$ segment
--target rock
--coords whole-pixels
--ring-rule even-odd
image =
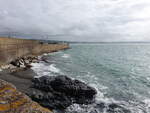
[[[25,66],[27,67],[25,68],[31,68],[33,66],[29,64]]]
[[[13,69],[16,68],[14,65],[10,64],[9,65],[9,69]]]
[[[15,72],[19,70],[31,68],[32,66],[29,64],[38,62],[38,57],[30,56],[24,56],[26,57],[19,58],[9,63],[11,64],[8,64],[12,66],[10,67],[16,67],[14,68],[4,68],[6,69],[10,69],[10,72]]]
[[[103,113],[105,111],[107,113],[131,113],[131,111],[124,106],[121,105],[121,103],[110,103],[108,104],[107,102],[107,104],[103,102],[99,102],[101,103],[96,103],[92,112],[93,113],[98,113],[93,111],[97,110]]]
[[[35,63],[39,61],[37,59],[33,59],[32,62],[33,63]]]
[[[2,70],[7,69],[9,68],[9,65],[4,65],[0,67],[2,68],[0,69],[4,69]]]
[[[32,101],[29,97],[22,93],[16,90],[16,88],[11,84],[2,80],[0,80],[0,113],[51,113],[53,112],[49,110],[40,106],[38,103]]]
[[[31,81],[33,81],[33,87],[32,85],[33,90],[28,94],[31,98],[39,103],[43,106],[47,107],[51,109],[64,109],[71,105],[75,103],[80,104],[90,104],[94,102],[95,98],[94,98],[96,94],[97,93],[95,89],[82,82],[78,80],[73,80],[70,78],[66,76],[44,76],[39,78],[35,78]]]
[[[1,69],[5,70],[6,69],[12,69],[16,68],[14,65],[10,64],[2,66],[1,65]]]
[[[20,67],[20,64],[18,59],[9,63],[17,67]]]
[[[30,60],[25,59],[24,62],[27,64],[31,63],[28,61]]]
[[[48,59],[47,58],[47,57],[42,56],[40,59],[40,60],[46,62],[44,63],[49,63]]]
[[[38,58],[33,56],[27,56],[29,57],[26,56],[18,59],[16,59],[16,60],[11,62],[10,64],[11,64],[17,67],[25,67],[30,64],[33,63],[38,62]]]
[[[107,112],[112,113],[116,112],[119,113],[131,113],[131,111],[115,103],[111,103],[108,107],[108,108]]]

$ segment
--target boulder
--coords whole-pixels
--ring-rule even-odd
[[[32,57],[30,56],[24,56],[26,57],[19,58],[11,62],[10,61],[10,65],[14,66],[18,71],[17,67],[18,68],[22,68],[27,69],[25,68],[29,68],[33,67],[29,64],[38,62],[38,58],[33,56]],[[6,67],[6,69],[7,69],[7,68]],[[14,70],[14,69],[13,68],[13,70]]]
[[[97,93],[97,91],[93,88],[89,86],[83,82],[80,81],[75,79],[75,80],[72,79],[66,76],[59,75],[61,76],[44,76],[39,78],[35,78],[32,80],[33,84],[31,92],[30,91],[28,95],[33,99],[33,100],[39,103],[43,106],[47,107],[51,109],[64,109],[71,105],[75,103],[80,104],[90,104],[94,102],[95,100],[95,96]]]
[[[9,63],[13,65],[13,66],[20,67],[20,65],[19,60],[16,60]]]

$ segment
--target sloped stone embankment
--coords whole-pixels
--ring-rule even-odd
[[[29,97],[22,93],[16,90],[15,86],[14,86],[11,84],[0,79],[0,113],[52,113],[51,111],[47,109],[42,107],[37,103],[32,101]]]

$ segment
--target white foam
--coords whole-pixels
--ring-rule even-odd
[[[145,78],[148,79],[146,80],[150,81],[150,77],[149,76]]]
[[[90,113],[92,111],[93,107],[92,105],[87,105],[89,106],[85,105],[74,104],[70,106],[66,109],[66,113]],[[98,111],[98,113],[99,113],[99,112]]]
[[[43,64],[45,63],[32,63],[31,66],[32,64],[32,68],[30,69],[34,70],[34,71],[38,76],[39,77],[47,75],[50,75],[52,73],[49,71],[49,67],[45,65]]]
[[[3,69],[0,69],[0,73],[2,70]]]
[[[59,73],[60,71],[60,69],[56,68],[56,65],[55,64],[51,64],[49,67],[50,71],[55,73]]]
[[[31,63],[32,67],[31,69],[35,72],[38,76],[39,77],[43,75],[43,69],[45,69],[45,68],[44,64],[40,63]]]
[[[143,101],[146,105],[148,109],[149,108],[150,110],[150,99],[146,99]]]
[[[38,59],[41,59],[42,57],[43,56],[38,56]]]
[[[32,69],[34,70],[41,67],[42,66],[44,65],[41,63],[31,63]]]
[[[65,58],[69,58],[71,56],[69,54],[65,54],[61,57]]]
[[[104,97],[104,93],[103,92],[99,90],[98,86],[95,84],[90,84],[90,86],[95,88],[97,92],[96,99],[98,101],[102,100]]]
[[[146,99],[145,98],[144,102],[146,106],[146,112],[149,113],[150,113],[150,98]]]
[[[43,76],[46,76],[52,73],[48,72],[43,72]]]
[[[43,62],[39,62],[41,63],[31,63],[32,67],[31,68],[38,76],[35,77],[48,76],[54,76],[54,74],[56,74],[61,73],[60,69],[57,68],[55,64],[48,65]]]
[[[47,56],[49,54],[45,53],[44,52],[43,56]]]

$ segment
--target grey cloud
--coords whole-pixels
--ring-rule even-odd
[[[44,35],[52,35],[49,39],[65,40],[86,41],[138,41],[136,40],[145,41],[150,41],[149,34],[148,30],[150,25],[150,20],[149,22],[150,17],[147,11],[149,9],[150,11],[150,1],[146,0],[87,0],[31,0],[0,0],[0,33],[6,33],[13,32],[23,36],[32,37],[37,37],[37,36],[45,38]],[[55,38],[53,35],[56,35]]]

